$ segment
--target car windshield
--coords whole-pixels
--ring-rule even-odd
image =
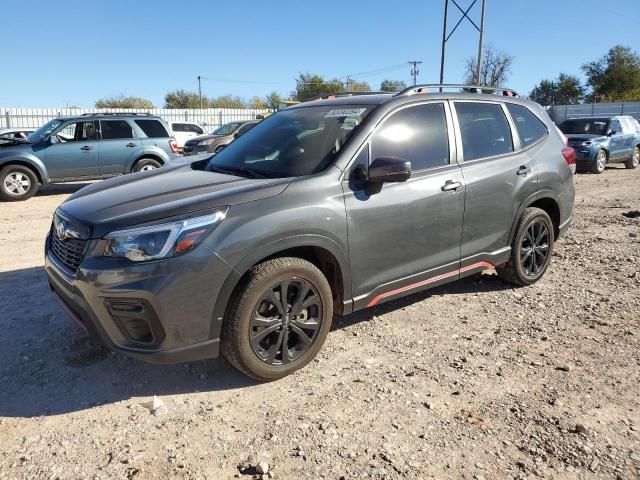
[[[355,105],[315,105],[307,107],[283,110],[276,113],[263,120],[210,159],[207,165],[207,170],[234,173],[247,176],[277,178],[309,175],[323,170],[332,163],[335,155],[349,139],[353,132],[371,110],[371,106]]]
[[[221,135],[219,136],[229,135],[235,131],[242,123],[238,122],[234,123],[231,123],[225,124],[218,128],[212,132],[212,135]]]
[[[605,135],[607,131],[607,127],[608,123],[607,119],[575,119],[573,120],[567,120],[561,123],[559,127],[564,134],[582,134]]]
[[[30,134],[27,138],[30,143],[37,143],[41,141],[57,128],[64,123],[64,120],[59,119],[55,119],[48,122],[34,132]]]

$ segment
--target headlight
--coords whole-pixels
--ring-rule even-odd
[[[130,260],[138,262],[178,256],[191,250],[198,246],[207,235],[225,218],[228,208],[224,208],[211,214],[174,222],[116,231],[110,233],[105,237],[106,243],[103,256],[128,258]]]

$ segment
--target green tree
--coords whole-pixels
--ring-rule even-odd
[[[237,109],[246,107],[245,103],[242,98],[236,96],[228,95],[224,95],[214,98],[208,99],[205,106],[209,108],[233,108]]]
[[[481,61],[480,76],[480,85],[492,86],[494,87],[504,85],[509,73],[514,57],[504,52],[497,50],[491,45],[484,47]],[[477,85],[477,57],[470,57],[466,60],[465,69],[465,80],[468,85]]]
[[[190,109],[200,108],[200,98],[198,94],[194,92],[190,92],[182,89],[179,89],[174,91],[170,92],[165,95],[165,108]],[[203,98],[203,107],[207,108],[207,102],[205,98]]]
[[[248,102],[247,106],[250,108],[255,109],[268,109],[269,107],[266,99],[262,97],[257,96],[253,96]]]
[[[322,96],[335,93],[343,93],[345,90],[345,86],[340,80],[336,78],[329,80],[325,80],[323,76],[317,74],[301,73],[296,80],[296,87],[291,93],[292,98],[299,101],[305,101]]]
[[[542,105],[553,105],[576,104],[581,102],[584,98],[585,88],[577,77],[570,74],[560,73],[557,79],[553,80],[544,79],[532,89],[529,95],[530,99]]]
[[[100,109],[109,108],[145,109],[151,109],[155,108],[154,104],[149,100],[137,97],[126,97],[122,95],[111,97],[99,99],[95,103],[95,107]]]
[[[588,97],[588,101],[606,101],[610,102],[640,100],[640,56],[628,46],[616,45],[610,49],[606,55],[595,61],[584,64],[582,69],[587,78],[587,85],[592,89]]]
[[[371,91],[371,87],[370,86],[367,82],[354,80],[349,79],[347,83],[347,91],[352,92],[364,92]]]
[[[390,92],[396,92],[402,90],[406,88],[406,82],[399,80],[384,80],[381,82],[380,89],[381,91]]]
[[[274,110],[277,110],[282,100],[282,98],[276,91],[272,91],[270,94],[265,97],[265,101],[267,105],[267,108]]]

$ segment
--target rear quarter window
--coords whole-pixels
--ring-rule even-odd
[[[507,103],[507,108],[513,119],[520,139],[521,145],[524,148],[536,142],[546,135],[547,131],[547,128],[541,120],[527,108],[520,105]]]
[[[513,141],[510,126],[500,104],[476,102],[455,102],[455,107],[458,118],[463,148],[464,161],[467,161],[501,155],[513,152]]]
[[[144,120],[135,120],[135,122],[142,130],[148,138],[163,138],[170,137],[166,129],[162,123],[158,120],[150,119],[146,119]]]

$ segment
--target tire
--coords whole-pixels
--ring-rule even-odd
[[[226,359],[236,368],[245,374],[260,381],[273,381],[286,376],[308,364],[317,354],[325,340],[331,327],[333,312],[332,292],[327,280],[321,271],[310,262],[296,257],[282,257],[265,261],[253,267],[235,290],[229,303],[223,324],[221,338],[221,350]],[[283,306],[280,302],[280,293],[285,288],[288,300]],[[282,343],[287,339],[287,349],[282,348]]]
[[[142,158],[137,160],[133,166],[132,171],[133,172],[147,171],[162,167],[162,164],[158,161],[151,158]]]
[[[552,222],[549,216],[544,210],[537,208],[526,208],[520,220],[511,247],[511,253],[510,260],[505,264],[496,268],[498,275],[506,282],[519,286],[525,286],[533,284],[543,276],[550,262],[554,244],[554,230]]]
[[[596,174],[600,174],[604,172],[606,168],[607,162],[607,155],[606,151],[601,149],[597,152],[591,168],[591,172]]]
[[[36,175],[30,168],[20,165],[8,165],[0,169],[0,199],[6,201],[21,201],[26,200],[34,196],[38,189],[38,180]]]
[[[625,162],[625,167],[628,169],[633,169],[637,168],[640,163],[640,146],[636,146],[633,151],[632,157]]]

